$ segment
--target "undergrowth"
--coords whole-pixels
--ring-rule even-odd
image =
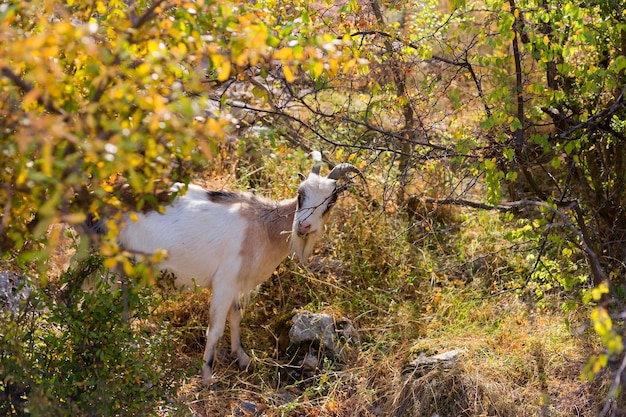
[[[469,416],[487,415],[510,416],[545,416],[596,415],[607,388],[602,376],[591,382],[582,381],[581,373],[590,353],[600,348],[593,334],[585,329],[588,307],[578,300],[586,288],[579,276],[568,289],[561,285],[563,276],[583,269],[574,256],[561,262],[537,266],[532,262],[543,237],[532,227],[508,214],[454,208],[438,209],[428,208],[408,215],[391,201],[373,208],[369,200],[355,193],[345,195],[334,210],[326,234],[307,266],[287,259],[254,296],[243,323],[244,342],[255,358],[254,371],[242,374],[226,356],[217,369],[217,381],[210,391],[181,391],[183,402],[194,398],[192,409],[199,415],[244,415],[251,402],[257,414],[271,416],[332,415],[343,416],[424,415]],[[320,371],[315,377],[296,381],[285,378],[285,369],[295,365],[286,353],[286,330],[293,312],[301,309],[328,313],[351,320],[360,331],[361,343],[347,362]],[[258,181],[274,188],[282,181],[285,186],[266,190],[275,197],[289,195],[294,170],[308,165],[302,155],[295,154],[284,165],[268,161]],[[460,352],[454,367],[420,370],[410,363],[421,355],[429,356],[454,350]],[[543,252],[551,255],[563,253],[557,238],[546,244]],[[382,200],[370,183],[371,199]]]
[[[199,374],[211,294],[204,289],[183,293],[138,285],[126,296],[119,290],[101,288],[92,295],[74,290],[75,303],[63,304],[46,289],[30,301],[38,314],[16,318],[2,315],[2,396],[14,395],[10,408],[2,410],[8,415],[171,415],[360,416],[545,416],[596,415],[608,387],[601,375],[590,383],[580,377],[588,356],[600,348],[597,339],[586,327],[589,307],[580,301],[586,289],[581,260],[557,238],[544,239],[532,222],[519,221],[511,214],[422,205],[407,213],[402,205],[385,198],[381,185],[371,179],[366,192],[345,193],[332,213],[326,233],[307,266],[288,258],[250,300],[242,326],[242,341],[253,359],[253,369],[241,372],[228,356],[228,333],[219,345],[214,382],[209,390],[199,387]],[[290,355],[287,333],[293,313],[300,310],[328,313],[354,324],[360,335],[360,345],[351,347],[343,362],[332,363],[307,378],[291,371],[299,366]],[[298,171],[309,170],[310,162],[305,154],[280,148],[280,160],[259,145],[260,159],[230,159],[223,154],[198,182],[219,188],[248,189],[277,199],[293,196]],[[424,368],[411,363],[415,359],[452,351],[459,353],[453,365]],[[133,311],[130,323],[123,322],[125,296]],[[559,262],[534,262],[542,244],[542,256]]]

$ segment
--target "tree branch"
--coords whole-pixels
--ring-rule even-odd
[[[611,283],[603,268],[597,255],[592,246],[591,240],[586,230],[586,226],[582,217],[582,213],[577,201],[572,201],[568,208],[572,209],[576,214],[576,218],[580,228],[576,228],[565,213],[544,202],[529,200],[522,200],[516,203],[522,205],[528,205],[541,207],[550,211],[561,218],[565,226],[579,238],[581,246],[589,261],[594,277],[594,284],[597,285],[602,282],[607,282],[610,286]]]
[[[438,55],[433,54],[431,59],[423,61],[425,62],[434,61],[442,62],[452,66],[463,68],[468,72],[477,89],[478,95],[482,102],[487,117],[491,117],[492,113],[489,107],[483,91],[481,82],[474,69],[473,65],[469,62],[468,57],[467,50],[463,52],[463,60],[454,60]],[[350,37],[375,35],[391,39],[394,41],[399,42],[405,46],[417,51],[420,49],[415,43],[406,41],[383,31],[377,30],[369,30],[367,31],[359,31],[352,34]]]
[[[510,11],[515,20],[512,28],[514,33],[512,44],[514,58],[516,79],[515,90],[517,105],[517,109],[516,116],[521,126],[516,129],[514,133],[514,147],[516,159],[524,177],[536,195],[543,201],[547,201],[548,197],[541,189],[528,169],[525,152],[526,148],[524,137],[524,131],[525,117],[524,108],[523,85],[521,54],[518,40],[521,35],[521,26],[523,22],[516,5],[515,0],[509,0]]]
[[[590,130],[597,128],[601,121],[611,117],[619,111],[625,109],[624,99],[626,91],[626,87],[625,86],[613,104],[607,108],[591,116],[584,121],[577,124],[568,130],[560,134],[559,137],[563,139],[570,139],[571,134],[581,129]],[[552,116],[552,112],[544,110],[546,112]]]
[[[130,18],[133,31],[127,31],[128,40],[132,45],[136,40],[134,38],[136,31],[148,22],[155,14],[155,10],[166,0],[155,0],[144,12],[139,18],[136,17],[135,8],[132,8]],[[98,102],[108,87],[111,77],[109,76],[104,76],[99,86],[92,97],[90,102]],[[112,60],[109,65],[113,66],[121,64],[121,55],[119,52],[114,55]]]
[[[146,9],[142,15],[138,18],[136,18],[132,25],[132,29],[138,29],[149,21],[154,15],[156,10],[165,0],[155,0],[148,9]]]
[[[615,404],[615,400],[617,397],[619,387],[620,389],[622,375],[626,370],[626,355],[625,355],[619,368],[613,380],[609,393],[606,398],[604,406],[599,415],[599,417],[606,417],[611,410],[611,407]]]
[[[416,120],[416,115],[411,102],[410,98],[407,93],[406,79],[406,75],[398,61],[394,59],[390,59],[391,72],[395,87],[397,97],[405,99],[402,108],[402,112],[404,120],[404,131],[408,133],[413,130]],[[413,153],[413,149],[408,141],[400,141],[400,145],[403,155],[400,156],[398,169],[400,173],[400,182],[401,186],[400,190],[399,199],[402,200],[404,191],[406,185],[410,161]],[[383,14],[380,7],[379,0],[370,0],[370,5],[376,18],[377,23],[381,27],[385,25]],[[394,51],[392,39],[391,37],[384,41],[385,48],[390,55]]]
[[[1,67],[1,74],[5,77],[12,81],[15,85],[21,89],[24,94],[31,92],[35,87],[28,83],[9,68],[7,67]],[[58,108],[48,100],[46,100],[40,93],[37,97],[37,102],[42,106],[49,112],[55,114],[67,116],[67,113],[63,110]]]
[[[512,209],[517,209],[527,206],[532,206],[544,208],[560,218],[565,226],[579,238],[581,248],[586,255],[590,265],[594,285],[598,285],[605,281],[615,293],[615,289],[601,264],[600,259],[593,247],[592,240],[587,228],[581,208],[576,200],[558,202],[552,205],[542,201],[526,200],[521,200],[503,203],[497,206],[494,206],[468,200],[447,198],[448,199],[439,200],[425,196],[424,201],[432,204],[441,205],[446,204],[463,206],[486,210],[508,211]],[[573,211],[578,228],[574,225],[567,215],[555,207],[561,207]],[[614,301],[623,308],[618,299],[614,296]]]
[[[531,204],[532,200],[521,200],[510,202],[505,202],[496,206],[469,200],[452,198],[438,199],[430,197],[423,197],[423,200],[428,203],[438,205],[452,205],[469,207],[484,210],[508,211],[529,205],[538,205],[540,203],[547,205],[547,203],[537,201]],[[578,202],[572,200],[571,201],[555,202],[554,204],[558,207],[570,208]]]

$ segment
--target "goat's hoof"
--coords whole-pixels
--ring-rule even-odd
[[[247,371],[251,369],[251,365],[252,361],[250,360],[246,361],[248,362],[243,362],[243,363],[238,361],[238,363],[240,370],[245,371]]]
[[[231,355],[232,358],[237,360],[238,365],[241,371],[242,370],[248,370],[250,367],[252,361],[250,357],[242,350],[238,352],[233,352]]]
[[[210,386],[212,374],[212,370],[209,366],[204,366],[202,370],[201,380],[201,384],[202,388],[207,388]]]

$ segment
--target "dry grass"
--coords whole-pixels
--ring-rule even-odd
[[[255,403],[258,414],[268,416],[332,415],[341,416],[428,416],[436,414],[448,416],[595,416],[605,388],[601,382],[590,384],[581,381],[580,374],[589,354],[598,347],[591,333],[577,334],[567,326],[558,295],[544,299],[542,308],[512,293],[484,298],[482,289],[447,281],[442,276],[434,287],[430,280],[411,281],[390,276],[396,268],[382,267],[374,272],[388,275],[380,278],[378,287],[362,266],[354,266],[355,259],[343,259],[337,268],[301,269],[289,262],[268,283],[264,284],[250,306],[244,324],[244,343],[256,358],[253,372],[242,372],[227,358],[227,342],[222,342],[222,355],[216,371],[217,380],[210,390],[199,390],[194,379],[181,394],[181,400],[189,404],[197,415],[246,415],[241,404]],[[308,380],[296,381],[284,378],[291,359],[285,352],[284,327],[294,308],[304,308],[347,316],[360,326],[362,346],[349,362],[327,370]],[[408,364],[420,353],[430,355],[456,349],[464,353],[453,368],[414,369]],[[567,317],[570,323],[583,322],[586,313],[584,309]],[[334,250],[329,246],[319,251],[317,258],[328,257]],[[396,255],[387,254],[388,262],[397,261]],[[184,311],[192,311],[185,302],[179,306]],[[356,268],[362,276],[351,275]]]
[[[210,301],[207,290],[175,295],[165,292],[167,298],[154,313],[154,325],[167,326],[178,347],[169,365],[185,379],[179,391],[170,394],[175,402],[200,416],[375,416],[595,416],[606,393],[606,378],[588,384],[579,377],[589,355],[599,348],[591,331],[577,332],[577,327],[588,319],[584,306],[565,313],[560,304],[575,295],[553,292],[539,299],[523,292],[488,295],[525,276],[523,253],[509,250],[510,244],[503,236],[507,225],[500,220],[456,209],[434,213],[424,212],[411,224],[399,209],[374,210],[357,197],[345,196],[334,211],[329,228],[310,265],[305,267],[287,259],[268,282],[262,285],[248,307],[242,328],[244,345],[253,358],[253,370],[241,372],[228,356],[228,332],[220,343],[214,382],[209,390],[200,387],[196,372],[200,368]],[[361,344],[348,358],[306,379],[293,378],[293,358],[287,348],[286,332],[294,310],[303,308],[349,318],[360,330]],[[420,354],[431,355],[455,349],[463,352],[453,367],[414,368],[409,363]],[[285,179],[282,187],[272,191],[275,195],[288,194],[288,179],[300,162],[298,157],[291,163],[266,167],[262,175]],[[222,183],[236,183],[231,177]]]
[[[523,281],[527,270],[523,256],[528,246],[513,246],[503,237],[508,226],[494,217],[456,209],[423,212],[409,224],[399,208],[390,203],[383,211],[370,208],[358,197],[345,196],[334,211],[329,228],[310,265],[305,267],[287,260],[270,280],[262,285],[247,310],[242,329],[244,344],[254,359],[254,369],[242,373],[228,357],[228,334],[221,342],[215,381],[209,390],[201,390],[195,376],[180,391],[177,397],[199,416],[241,416],[246,415],[279,416],[569,416],[596,416],[606,388],[602,379],[590,384],[579,378],[587,357],[599,347],[591,331],[577,333],[575,329],[588,318],[585,307],[566,312],[560,308],[567,295],[554,292],[539,299],[530,294],[509,292],[496,296],[489,295],[516,280]],[[303,308],[347,317],[358,326],[363,341],[345,363],[338,363],[307,379],[293,379],[289,371],[294,365],[285,339],[292,311]],[[202,335],[208,303],[197,295],[170,304],[168,315],[182,320],[177,323],[184,346],[196,346],[196,350],[181,348],[190,359],[186,366],[199,366],[203,343]],[[463,353],[453,367],[414,368],[409,363],[421,353],[431,355],[457,349]],[[289,178],[297,163],[266,166],[262,174],[272,178]],[[273,190],[280,196],[287,191]]]
[[[428,416],[436,414],[450,416],[547,416],[596,416],[603,389],[600,383],[590,384],[580,381],[580,373],[590,350],[586,336],[575,336],[553,312],[532,310],[512,296],[480,303],[481,312],[466,316],[462,326],[451,319],[451,312],[459,305],[448,306],[455,292],[451,291],[446,294],[427,324],[389,322],[385,327],[373,325],[362,331],[363,343],[357,355],[348,363],[320,373],[316,377],[301,381],[281,380],[290,359],[280,352],[274,358],[265,352],[276,352],[264,338],[246,340],[255,355],[255,369],[251,372],[242,372],[228,360],[224,346],[216,372],[216,380],[210,390],[199,390],[195,377],[181,392],[180,399],[189,405],[197,415],[247,415],[240,409],[253,402],[259,415],[275,416],[325,415],[348,416]],[[454,366],[412,367],[409,362],[421,352],[429,355],[457,349],[463,353]],[[405,336],[421,334],[417,339]]]

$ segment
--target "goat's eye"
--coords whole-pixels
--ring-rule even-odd
[[[298,191],[298,197],[297,202],[298,208],[301,208],[303,203],[304,197],[304,193],[300,191]]]

